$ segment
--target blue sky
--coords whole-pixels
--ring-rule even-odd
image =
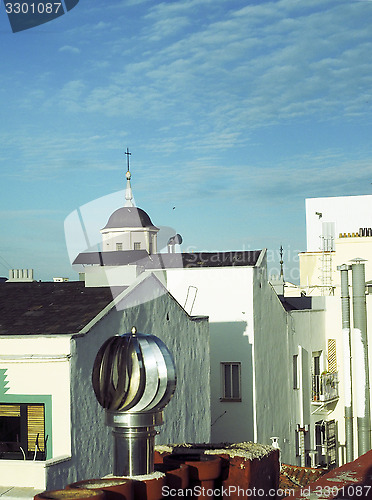
[[[7,275],[8,266],[34,268],[36,279],[49,280],[54,276],[75,276],[71,269],[64,237],[64,221],[70,212],[96,199],[125,188],[125,148],[130,147],[131,155],[132,185],[137,205],[146,210],[156,225],[171,226],[184,237],[183,250],[231,250],[269,248],[271,261],[282,243],[289,277],[295,280],[296,252],[305,250],[305,197],[372,194],[372,0],[281,0],[277,1],[199,0],[156,1],[138,0],[81,0],[76,7],[58,19],[26,31],[12,33],[3,4],[0,4],[0,100],[1,104],[0,199],[0,275]],[[108,204],[102,217],[109,216],[111,208]]]

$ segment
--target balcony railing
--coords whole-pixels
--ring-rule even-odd
[[[324,402],[332,400],[339,397],[338,390],[338,372],[326,372],[320,375],[312,375],[312,401],[317,401]]]

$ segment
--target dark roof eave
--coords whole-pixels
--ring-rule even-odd
[[[146,269],[187,268],[196,268],[205,267],[209,268],[220,267],[230,267],[239,266],[252,267],[256,265],[261,254],[261,250],[249,251],[219,252],[172,253],[161,253],[149,255],[145,250],[133,250],[129,251],[90,252],[80,253],[72,264],[111,266],[115,266],[131,264],[141,266]]]

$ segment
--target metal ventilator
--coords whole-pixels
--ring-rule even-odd
[[[154,439],[157,432],[154,427],[163,424],[163,409],[168,403],[174,392],[176,385],[175,365],[171,355],[164,343],[154,335],[138,333],[134,326],[131,333],[109,338],[101,347],[97,354],[93,367],[92,378],[93,388],[98,401],[106,411],[106,424],[113,427],[114,443],[114,475],[132,476],[149,474],[154,471]]]

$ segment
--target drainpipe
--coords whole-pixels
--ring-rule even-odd
[[[350,314],[350,305],[349,286],[348,273],[351,268],[350,265],[343,264],[337,268],[341,274],[341,295],[342,317],[343,348],[344,360],[344,390],[345,406],[344,410],[345,420],[345,436],[346,458],[346,462],[350,462],[354,460],[354,447],[353,424],[352,388],[352,368],[351,345]]]
[[[365,284],[365,266],[361,259],[354,259],[352,266],[353,309],[354,325],[354,356],[356,365],[357,383],[356,389],[357,397],[357,420],[358,442],[358,452],[359,456],[369,451],[371,447],[370,424],[370,399],[369,376],[368,348],[367,335],[366,307]]]

